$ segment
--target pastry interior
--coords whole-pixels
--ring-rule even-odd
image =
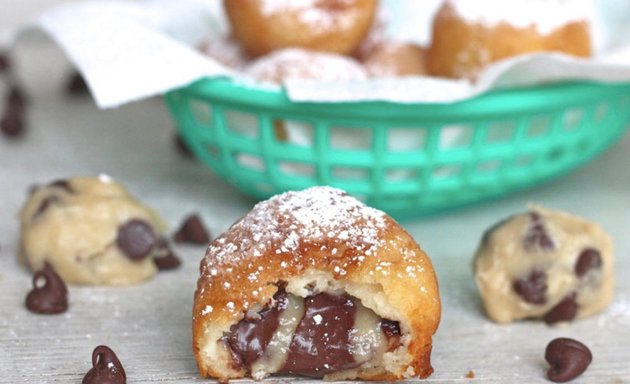
[[[326,375],[340,379],[354,376],[357,369],[379,371],[385,369],[388,360],[395,360],[397,348],[403,356],[407,349],[402,347],[404,343],[400,322],[380,316],[363,304],[361,300],[338,287],[333,286],[322,276],[312,275],[313,281],[306,283],[302,277],[290,285],[283,281],[278,282],[277,291],[271,300],[258,310],[248,312],[243,319],[229,329],[221,340],[229,350],[234,368],[247,370],[254,378],[261,379],[270,374],[287,374],[321,378]]]

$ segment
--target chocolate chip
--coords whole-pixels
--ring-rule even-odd
[[[6,138],[17,138],[22,136],[25,132],[25,128],[24,121],[22,113],[8,109],[5,113],[0,120],[0,130]]]
[[[103,345],[100,345],[95,348],[92,354],[92,368],[87,372],[82,381],[82,384],[126,384],[126,373],[116,354],[108,347]]]
[[[181,264],[181,261],[170,251],[166,256],[158,257],[154,258],[154,262],[159,270],[169,270],[178,268]]]
[[[592,354],[588,347],[582,343],[576,340],[568,338],[558,338],[551,341],[547,346],[545,352],[545,360],[551,365],[547,373],[547,378],[554,382],[567,382],[581,375],[587,368],[592,360]]]
[[[148,256],[157,244],[158,239],[152,227],[146,222],[140,219],[132,219],[119,227],[116,242],[117,246],[122,252],[126,256],[130,259],[136,261],[141,260]]]
[[[74,96],[78,96],[88,94],[89,90],[87,85],[84,79],[81,74],[75,71],[70,75],[66,84],[66,91],[68,95]]]
[[[548,324],[553,324],[559,322],[566,321],[570,321],[574,319],[577,313],[578,307],[576,300],[576,293],[572,293],[568,295],[559,303],[544,315],[543,320]]]
[[[5,52],[0,52],[0,74],[9,70],[11,66],[10,60],[8,54]]]
[[[536,249],[544,251],[551,251],[555,249],[555,245],[549,234],[547,232],[544,226],[542,217],[537,212],[530,212],[530,218],[532,223],[524,238],[524,247],[526,250],[531,251]]]
[[[73,193],[75,192],[68,181],[67,180],[59,179],[61,180],[56,180],[48,184],[48,187],[54,187],[62,189],[69,193]]]
[[[42,215],[48,210],[51,205],[56,203],[60,201],[58,197],[54,195],[50,195],[50,196],[45,197],[41,202],[38,208],[34,214],[32,219],[36,219]]]
[[[380,323],[381,330],[382,330],[386,337],[391,337],[400,336],[401,334],[400,326],[399,322],[390,320],[382,319]]]
[[[175,255],[169,247],[165,239],[160,239],[158,245],[158,249],[154,258],[154,262],[156,266],[159,270],[168,270],[177,268],[182,263]]]
[[[64,312],[68,309],[67,290],[65,283],[49,264],[45,263],[44,268],[34,273],[32,281],[33,288],[28,294],[25,301],[26,308],[32,312],[42,314],[56,314]],[[43,279],[43,285],[39,284]]]
[[[600,252],[596,250],[591,248],[587,248],[581,252],[576,263],[574,268],[575,274],[579,277],[583,276],[591,270],[596,269],[600,269],[602,266],[602,258]]]
[[[193,157],[193,154],[191,150],[188,146],[184,141],[180,134],[176,133],[175,132],[174,139],[175,146],[179,153],[184,156],[189,158]]]
[[[525,278],[515,280],[512,285],[513,290],[526,302],[534,304],[546,304],[546,296],[545,296],[547,288],[546,281],[546,275],[544,271],[535,269]]]
[[[16,138],[22,136],[25,131],[24,116],[25,104],[26,102],[21,90],[16,86],[12,86],[6,97],[4,104],[4,110],[2,118],[0,120],[0,129],[5,136],[9,138]]]
[[[5,103],[7,110],[12,110],[20,113],[24,112],[27,102],[26,98],[23,92],[19,87],[14,85],[10,89],[6,99]]]
[[[177,232],[173,235],[173,240],[178,243],[187,243],[203,245],[207,245],[210,241],[210,236],[198,215],[194,214],[187,217],[182,224]]]

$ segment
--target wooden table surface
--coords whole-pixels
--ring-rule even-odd
[[[31,283],[31,274],[17,263],[18,213],[30,185],[72,175],[107,173],[120,181],[145,202],[160,212],[173,229],[189,212],[198,212],[216,236],[252,207],[253,202],[219,180],[202,165],[178,155],[172,144],[173,125],[160,99],[147,100],[113,110],[98,111],[88,97],[70,99],[63,94],[62,83],[70,68],[61,54],[47,44],[27,39],[18,49],[20,76],[30,98],[29,131],[25,138],[12,142],[0,137],[0,383],[78,383],[89,368],[92,348],[103,343],[116,350],[127,372],[129,383],[185,383],[199,381],[191,349],[191,309],[193,292],[204,247],[175,247],[184,264],[179,270],[160,274],[150,282],[130,287],[70,287],[70,310],[58,316],[39,316],[26,311],[23,302]],[[595,361],[575,383],[630,383],[630,175],[630,136],[626,136],[618,145],[592,163],[570,175],[536,189],[499,200],[442,215],[402,223],[432,257],[439,279],[444,310],[441,325],[434,339],[433,362],[435,373],[425,382],[524,383],[545,383],[544,349],[549,340],[561,336],[574,337],[589,345]],[[534,321],[500,326],[488,321],[481,311],[479,297],[472,279],[471,258],[484,229],[500,218],[523,209],[528,201],[574,213],[598,222],[611,233],[617,245],[616,294],[613,304],[602,314],[564,326],[551,327]],[[474,371],[474,380],[465,378],[468,371]]]

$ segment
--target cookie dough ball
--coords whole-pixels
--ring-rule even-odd
[[[387,41],[375,47],[366,57],[363,63],[368,73],[372,77],[393,77],[416,76],[422,76],[427,74],[424,49],[416,44],[391,41]]]
[[[594,11],[591,0],[520,0],[498,3],[493,0],[448,0],[439,11],[433,21],[432,41],[428,54],[428,67],[431,74],[437,76],[475,79],[488,64],[521,54],[550,51],[560,52],[579,57],[587,57],[591,55],[590,21],[593,17]]]
[[[225,380],[246,377],[261,379],[271,374],[298,375],[335,380],[389,380],[429,376],[432,371],[430,360],[432,337],[438,326],[441,310],[437,281],[430,259],[403,228],[383,212],[370,208],[339,190],[327,187],[315,187],[298,192],[287,192],[260,203],[211,244],[201,264],[193,311],[193,347],[201,375]]]
[[[248,54],[254,57],[266,54],[279,49],[291,47],[298,47],[311,50],[347,54],[353,53],[370,29],[378,4],[376,0],[224,0],[225,9],[234,35]]]
[[[67,180],[60,180],[34,190],[21,211],[21,258],[34,271],[40,270],[47,261],[65,282],[90,285],[120,285],[140,282],[153,276],[158,270],[154,260],[170,252],[163,236],[166,226],[157,214],[134,198],[119,184],[105,176],[93,177],[74,177]]]
[[[529,318],[542,319],[549,324],[588,316],[603,310],[613,298],[613,244],[611,238],[597,225],[566,213],[548,210],[538,207],[532,207],[529,212],[513,216],[499,223],[485,233],[474,259],[475,279],[481,294],[487,315],[497,323],[508,323],[516,320]]]

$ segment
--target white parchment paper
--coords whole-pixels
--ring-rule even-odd
[[[178,88],[205,77],[239,76],[227,68],[198,52],[197,45],[204,39],[225,33],[227,27],[220,0],[172,0],[116,1],[96,0],[71,3],[51,9],[33,21],[32,26],[42,29],[63,49],[85,78],[99,107],[104,108],[112,107],[159,94]],[[422,77],[399,79],[378,79],[363,81],[347,81],[323,82],[315,80],[289,79],[284,84],[290,99],[302,102],[333,102],[379,100],[408,103],[422,102],[445,103],[466,99],[495,88],[536,84],[543,82],[578,79],[612,82],[630,81],[630,2],[621,0],[597,0],[597,13],[594,36],[597,54],[591,59],[577,59],[559,54],[536,54],[517,57],[489,67],[474,84],[464,80],[453,80]],[[393,21],[388,31],[393,37],[427,44],[431,17],[440,0],[384,0],[383,4]]]

